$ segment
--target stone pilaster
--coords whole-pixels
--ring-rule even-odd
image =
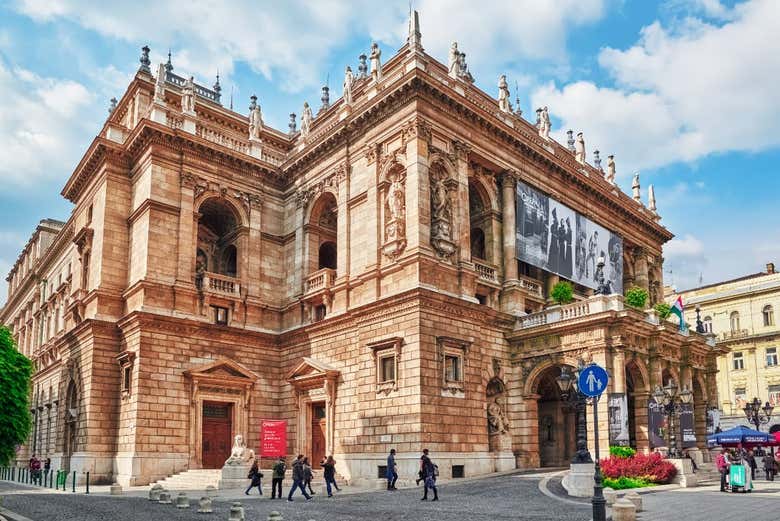
[[[524,301],[523,294],[519,286],[516,253],[515,179],[511,172],[506,172],[503,177],[501,186],[502,198],[502,235],[504,280],[500,298],[501,311],[517,315],[524,313]]]

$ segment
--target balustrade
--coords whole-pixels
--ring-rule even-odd
[[[204,291],[232,296],[236,297],[240,296],[240,286],[239,279],[225,275],[208,272],[206,272],[203,277],[202,288]]]
[[[334,269],[326,268],[322,268],[308,277],[306,281],[306,294],[314,293],[315,292],[326,289],[330,289],[333,285],[336,273]]]

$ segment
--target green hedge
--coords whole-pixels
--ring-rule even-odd
[[[611,456],[623,458],[628,458],[632,457],[636,454],[636,450],[628,446],[609,446],[609,452]]]
[[[614,490],[622,490],[626,489],[650,487],[655,486],[655,484],[644,478],[635,478],[622,476],[616,479],[605,477],[603,480],[603,486],[612,488]]]

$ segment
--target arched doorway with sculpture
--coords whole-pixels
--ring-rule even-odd
[[[537,396],[538,448],[540,467],[557,467],[568,466],[576,450],[576,410],[568,399],[564,399],[559,381],[564,365],[568,373],[573,373],[575,369],[574,365],[569,363],[556,363],[552,361],[539,367],[532,385],[533,393]]]
[[[60,395],[65,397],[61,413],[61,418],[64,428],[58,430],[59,439],[57,444],[62,456],[59,468],[70,472],[73,466],[73,456],[81,450],[80,441],[80,429],[83,418],[82,409],[82,386],[80,370],[76,360],[71,358],[66,362],[61,379],[62,385]]]

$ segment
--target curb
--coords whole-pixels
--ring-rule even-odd
[[[9,521],[32,521],[31,519],[15,513],[8,510],[0,506],[0,521],[6,520]]]

